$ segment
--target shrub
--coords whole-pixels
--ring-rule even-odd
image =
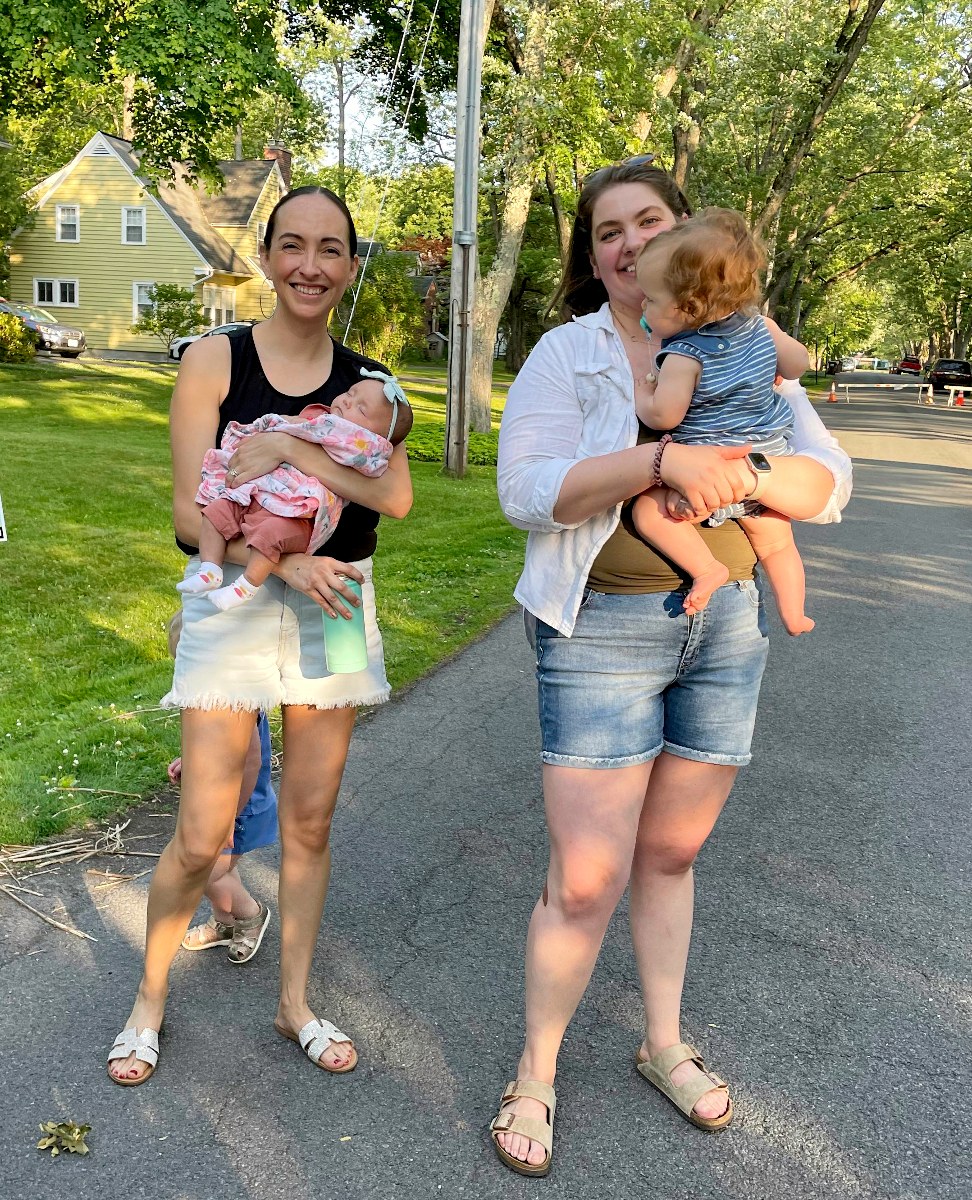
[[[13,363],[27,363],[33,359],[35,351],[35,340],[20,319],[11,313],[0,313],[0,362]]]
[[[411,460],[424,462],[444,462],[445,425],[430,425],[422,424],[414,427],[407,440],[408,454]],[[468,454],[467,460],[469,465],[486,466],[497,466],[498,436],[497,432],[485,433],[470,432]]]
[[[169,284],[155,284],[149,290],[148,295],[154,307],[130,328],[133,333],[150,335],[159,338],[166,350],[175,338],[188,335],[203,327],[205,323],[203,310],[196,300],[192,290]]]

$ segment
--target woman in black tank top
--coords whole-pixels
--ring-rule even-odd
[[[336,464],[320,446],[273,432],[246,439],[229,464],[240,484],[288,462],[348,500],[335,533],[316,555],[285,555],[265,587],[266,605],[258,608],[255,601],[231,612],[189,607],[199,598],[184,598],[184,626],[172,689],[162,704],[182,708],[182,790],[176,834],[161,857],[150,889],[144,971],[134,1006],[107,1066],[113,1081],[129,1086],[144,1082],[155,1069],[170,966],[214,864],[233,827],[246,752],[259,708],[282,704],[285,760],[279,800],[282,853],[279,893],[281,924],[281,998],[273,1024],[281,1035],[298,1042],[314,1064],[334,1073],[352,1069],[358,1059],[351,1039],[329,1021],[316,1019],[305,994],[331,868],[328,835],[358,705],[388,698],[369,566],[380,514],[403,518],[413,500],[404,445],[397,446],[384,476],[373,479]],[[195,499],[203,456],[219,439],[229,420],[247,423],[267,413],[296,414],[309,402],[328,403],[375,364],[330,339],[326,322],[358,271],[357,242],[352,219],[343,201],[323,188],[300,188],[281,199],[269,217],[260,261],[278,296],[272,318],[237,337],[202,339],[187,350],[180,369],[171,409],[175,537],[186,554],[195,555],[201,519]],[[346,580],[362,582],[368,638],[368,669],[347,675],[329,675],[323,663],[322,612],[339,619],[358,603]],[[246,549],[240,541],[228,548],[227,565],[245,563]]]

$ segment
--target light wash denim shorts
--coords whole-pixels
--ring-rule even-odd
[[[536,652],[543,762],[552,765],[608,769],[644,763],[664,751],[700,762],[734,766],[748,765],[760,684],[768,652],[768,638],[757,585],[751,579],[717,588],[704,611],[690,618],[683,613],[684,592],[626,595],[586,591],[570,638],[526,612],[527,635]]]
[[[280,705],[303,705],[324,709],[380,704],[389,698],[390,688],[386,678],[381,635],[377,623],[371,558],[353,563],[364,576],[362,591],[369,666],[355,673],[335,674],[328,672],[325,659],[323,609],[311,599],[272,575],[249,602],[225,612],[218,610],[204,595],[182,595],[183,624],[176,655],[172,688],[160,703],[163,708],[268,710]],[[244,568],[226,563],[223,582],[230,584],[242,573]],[[190,558],[186,567],[185,579],[199,571],[199,557]]]

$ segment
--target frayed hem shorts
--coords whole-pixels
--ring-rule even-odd
[[[265,710],[281,705],[303,705],[323,709],[377,705],[387,700],[391,691],[385,673],[382,641],[377,622],[371,558],[353,563],[363,575],[362,594],[368,651],[368,667],[356,673],[330,674],[325,662],[323,609],[311,599],[272,575],[249,602],[225,612],[218,610],[205,595],[183,595],[183,626],[176,656],[172,688],[161,701],[162,708]],[[232,584],[245,569],[228,563],[224,570],[224,585]],[[186,564],[185,579],[197,573],[201,562],[195,556]]]
[[[760,684],[768,652],[768,640],[757,586],[751,579],[717,588],[703,612],[690,617],[683,613],[684,593],[621,595],[586,590],[571,638],[527,612],[525,618],[528,637],[536,652],[543,763],[551,765],[609,769],[645,763],[663,752],[700,762],[739,767],[749,763]]]

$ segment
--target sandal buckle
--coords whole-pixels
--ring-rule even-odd
[[[499,1113],[493,1122],[493,1128],[497,1130],[507,1131],[511,1128],[515,1118],[516,1113]]]

